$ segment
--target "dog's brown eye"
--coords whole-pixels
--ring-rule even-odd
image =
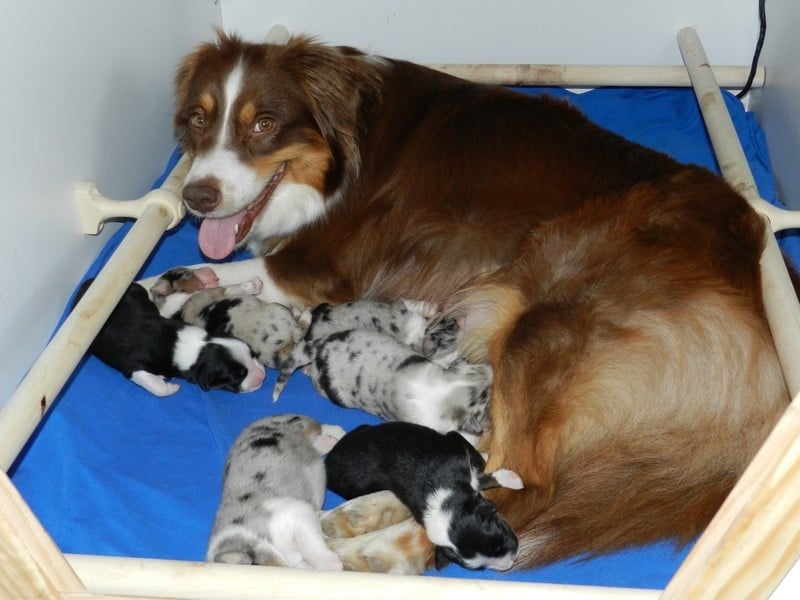
[[[205,128],[206,124],[206,119],[205,114],[201,111],[197,111],[190,114],[189,119],[189,123],[192,127],[197,129],[201,129]]]
[[[253,133],[265,133],[271,131],[275,126],[274,120],[268,117],[262,117],[257,119],[253,127]]]

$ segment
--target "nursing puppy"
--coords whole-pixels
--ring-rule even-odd
[[[462,354],[494,368],[490,428],[481,441],[491,465],[503,465],[521,474],[525,490],[487,492],[520,537],[519,567],[530,567],[587,553],[595,554],[669,538],[683,544],[701,533],[790,401],[764,313],[759,263],[767,233],[763,220],[734,189],[708,170],[684,164],[597,127],[566,101],[469,82],[417,65],[296,37],[284,45],[255,44],[222,34],[186,57],[177,72],[175,126],[183,149],[193,161],[182,194],[189,211],[202,220],[197,240],[205,255],[220,260],[238,246],[247,246],[258,258],[213,266],[224,285],[258,276],[265,283],[261,298],[301,308],[364,298],[387,300],[414,298],[443,307],[444,316],[464,318]]]
[[[440,365],[447,366],[456,360],[462,330],[455,318],[442,319],[438,307],[430,303],[405,299],[387,302],[363,299],[335,305],[324,303],[302,313],[300,319],[308,322],[305,340],[319,340],[332,334],[349,330],[373,331],[386,334]]]
[[[203,289],[189,293],[174,293],[163,296],[160,300],[162,314],[169,310],[172,316],[186,323],[202,327],[211,335],[228,335],[241,340],[250,346],[258,360],[266,367],[279,369],[286,366],[292,349],[304,337],[305,327],[299,323],[290,309],[278,303],[267,303],[254,296],[261,291],[262,285],[258,278],[236,285]]]
[[[326,546],[321,529],[319,512],[324,500],[326,482],[325,469],[322,458],[345,432],[340,427],[320,424],[308,417],[297,415],[282,415],[258,420],[243,430],[232,446],[224,467],[222,496],[210,537],[206,557],[209,562],[264,565],[332,570],[342,570],[342,563],[337,554]]]
[[[480,494],[481,490],[494,487],[523,488],[522,481],[516,473],[505,469],[484,474],[485,460],[462,436],[454,432],[443,435],[429,428],[410,423],[387,423],[382,425],[358,427],[344,436],[327,456],[326,465],[329,489],[346,499],[386,490],[393,492],[425,529],[431,542],[436,545],[436,567],[441,568],[451,561],[471,569],[489,568],[506,571],[512,567],[517,551],[517,538],[493,505]]]
[[[306,339],[313,340],[324,338],[334,333],[349,330],[359,330],[380,332],[389,335],[418,352],[422,352],[422,345],[431,318],[437,314],[436,306],[402,299],[392,302],[384,302],[362,299],[335,305],[324,303],[315,307],[303,316],[308,320]]]
[[[237,392],[250,392],[259,388],[265,377],[264,367],[257,362],[246,344],[231,337],[209,336],[203,329],[161,316],[143,286],[132,283],[90,346],[89,351],[109,366],[120,371],[129,379],[158,396],[166,396],[178,392],[179,384],[165,380],[177,377],[198,385],[204,390],[218,389]],[[75,304],[79,301],[94,279],[89,279],[82,284],[77,294]]]
[[[293,368],[301,365],[319,393],[339,406],[360,409],[389,421],[405,421],[422,424],[441,432],[457,430],[472,434],[481,434],[485,430],[491,393],[492,371],[490,366],[459,361],[446,368],[417,353],[387,334],[375,331],[351,330],[336,333],[298,345],[289,360],[294,366],[281,372],[273,391],[273,401],[277,400]]]

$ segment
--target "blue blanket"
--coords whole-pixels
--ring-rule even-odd
[[[205,392],[183,381],[179,394],[166,398],[154,397],[90,356],[79,365],[45,422],[12,469],[12,480],[63,552],[192,560],[202,560],[219,498],[222,467],[230,445],[243,427],[262,416],[290,412],[312,415],[321,422],[339,424],[348,430],[361,423],[377,423],[378,419],[359,411],[340,408],[316,395],[307,377],[297,373],[276,405],[269,400],[276,373],[272,370],[263,388],[252,394]],[[633,89],[613,88],[575,94],[556,89],[522,91],[526,93],[548,93],[566,98],[594,121],[634,141],[662,151],[683,162],[698,164],[719,171],[691,89]],[[592,559],[577,559],[530,571],[506,573],[472,572],[453,565],[434,575],[653,588],[663,588],[688,552],[665,542]],[[746,112],[738,100],[726,93],[725,99],[763,198],[778,204],[764,135],[753,115]],[[188,219],[164,237],[142,272],[142,277],[157,274],[174,265],[205,262],[197,247],[197,224]],[[125,225],[114,235],[86,276],[95,275],[130,227]],[[782,236],[781,243],[793,257],[800,256],[795,236]],[[326,509],[341,501],[329,492]],[[166,169],[167,174],[177,159],[175,154]]]

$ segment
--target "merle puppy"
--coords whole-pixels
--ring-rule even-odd
[[[453,363],[458,355],[458,347],[463,335],[463,319],[451,318],[442,319],[438,307],[431,303],[406,299],[401,299],[391,302],[382,302],[367,298],[335,305],[324,303],[302,313],[299,320],[307,326],[305,339],[309,341],[323,339],[335,333],[351,330],[376,332],[386,334],[436,363],[446,367]]]
[[[441,434],[429,428],[411,423],[396,422],[372,426],[361,426],[348,433],[333,448],[326,458],[327,486],[346,500],[382,490],[390,490],[408,507],[414,517],[425,529],[430,540],[436,547],[436,567],[441,568],[451,561],[471,569],[489,568],[504,571],[512,567],[517,551],[517,538],[507,523],[497,512],[495,506],[480,494],[481,490],[500,486],[515,489],[524,487],[520,478],[514,471],[504,469],[484,474],[485,460],[458,432]]]
[[[476,435],[482,434],[485,428],[492,381],[492,368],[488,365],[458,361],[446,368],[417,353],[391,336],[377,331],[350,330],[334,333],[323,338],[298,344],[292,353],[291,368],[282,370],[273,389],[273,401],[277,400],[294,367],[301,366],[318,392],[339,406],[361,409],[389,421],[405,421],[425,425],[441,432],[457,430]]]
[[[189,324],[204,328],[210,335],[230,335],[247,343],[264,366],[279,369],[286,366],[292,349],[303,337],[307,324],[301,325],[290,308],[278,303],[266,303],[255,296],[262,290],[262,281],[257,278],[241,283],[222,287],[206,286],[192,290],[181,289],[172,284],[176,276],[184,272],[194,275],[203,269],[192,270],[184,267],[177,267],[164,272],[150,290],[162,316],[175,318]],[[158,296],[153,290],[159,290]]]
[[[325,469],[322,457],[345,432],[338,426],[321,424],[306,416],[289,414],[263,418],[251,424],[240,433],[229,452],[223,472],[223,492],[208,544],[206,560],[212,562],[342,570],[342,562],[336,554],[326,546],[321,528],[319,514],[325,496]]]
[[[204,390],[217,389],[238,392],[250,392],[259,388],[265,377],[265,369],[253,356],[249,346],[237,339],[223,336],[211,337],[203,329],[161,316],[144,287],[132,282],[88,350],[107,365],[122,372],[127,378],[158,396],[168,396],[178,391],[180,385],[165,380],[177,377],[198,385]],[[73,308],[84,294],[94,279],[89,279],[82,283],[73,304]]]

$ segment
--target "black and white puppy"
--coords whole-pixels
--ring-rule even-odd
[[[166,379],[177,377],[198,385],[204,390],[217,389],[238,392],[249,392],[258,389],[264,381],[265,369],[254,357],[249,347],[238,339],[223,336],[211,337],[201,328],[185,324],[179,321],[162,317],[143,286],[133,282],[127,290],[88,350],[107,365],[122,372],[127,378],[158,396],[168,396],[178,391],[179,385]],[[76,297],[76,305],[94,279],[90,279],[82,283]]]
[[[294,317],[290,308],[278,303],[267,303],[252,295],[244,295],[238,296],[226,294],[225,288],[217,288],[198,292],[192,295],[176,315],[181,321],[203,327],[208,332],[215,335],[231,335],[247,343],[254,352],[259,361],[267,367],[279,369],[285,366],[295,345],[302,340],[303,330]]]
[[[238,284],[226,286],[217,286],[218,280],[201,271],[212,271],[208,268],[194,269],[183,267],[175,267],[164,272],[150,289],[150,293],[162,316],[179,319],[185,323],[201,327],[213,335],[230,335],[247,343],[264,366],[272,368],[283,368],[295,344],[303,338],[308,322],[300,324],[291,309],[278,303],[267,303],[256,297],[262,289],[262,281],[257,278]]]
[[[441,434],[429,428],[411,423],[396,422],[372,426],[361,426],[348,433],[333,448],[326,458],[327,486],[345,500],[383,490],[390,490],[407,506],[414,517],[425,529],[430,540],[436,547],[436,567],[441,568],[451,561],[471,569],[488,568],[498,570],[510,570],[516,557],[518,543],[514,533],[492,504],[480,494],[481,490],[500,486],[518,490],[523,487],[520,477],[512,471],[505,469],[486,474],[484,458],[457,432]]]

